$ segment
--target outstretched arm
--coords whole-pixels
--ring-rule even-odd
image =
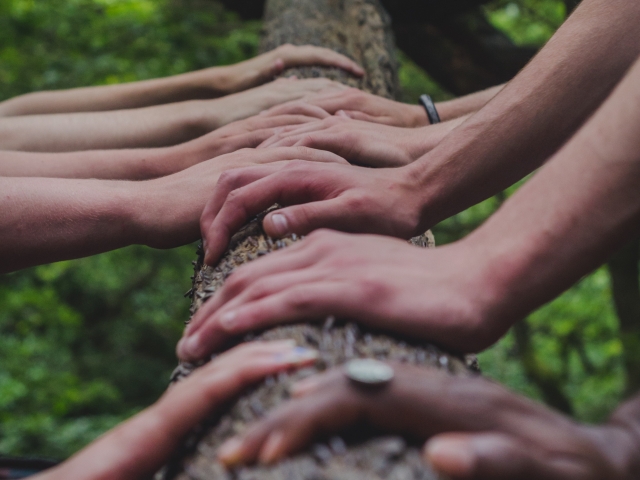
[[[276,129],[284,125],[297,125],[318,120],[314,117],[303,115],[283,115],[279,116],[255,116],[232,123],[191,141],[171,147],[103,150],[92,150],[76,152],[43,153],[39,152],[0,151],[0,177],[31,177],[84,178],[122,180],[145,180],[170,175],[204,161],[245,148],[254,148],[267,138],[273,135]]]
[[[280,103],[301,98],[306,95],[326,89],[346,89],[344,85],[324,79],[309,79],[303,80],[282,79],[242,92],[211,100],[197,100],[140,108],[102,112],[89,112],[43,115],[30,115],[0,118],[0,149],[37,152],[61,152],[85,150],[159,147],[179,144],[200,136],[235,121],[249,117]]]
[[[114,85],[78,88],[68,90],[35,92],[10,99],[0,103],[0,117],[23,115],[101,111],[129,109],[196,99],[209,99],[234,93],[254,87],[271,80],[286,68],[303,65],[319,65],[339,67],[357,76],[362,76],[364,72],[357,64],[348,58],[331,50],[313,46],[303,46],[283,45],[271,51],[234,65],[210,68],[164,78]]]
[[[209,193],[224,171],[241,166],[276,163],[282,167],[290,159],[347,163],[333,154],[310,149],[291,148],[262,150],[245,149],[218,157],[169,176],[142,182],[81,179],[0,177],[0,274],[43,263],[82,257],[134,244],[143,244],[158,248],[171,248],[199,239],[198,222]]]
[[[130,480],[148,479],[166,463],[192,428],[221,406],[239,394],[245,389],[266,376],[301,367],[313,362],[318,355],[314,351],[296,347],[294,341],[284,341],[247,343],[230,350],[196,371],[186,379],[174,386],[153,405],[107,433],[63,463],[34,477],[39,480],[64,480],[68,479],[89,480],[109,479]]]

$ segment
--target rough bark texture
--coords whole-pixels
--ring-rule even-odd
[[[320,358],[314,366],[297,372],[267,379],[231,404],[225,412],[205,422],[185,440],[184,447],[157,477],[166,479],[177,478],[182,480],[219,479],[304,480],[335,479],[372,480],[381,478],[434,480],[435,476],[421,460],[419,445],[414,445],[399,437],[379,436],[375,432],[353,429],[342,436],[327,439],[295,457],[273,466],[251,466],[227,472],[216,460],[216,448],[229,437],[243,430],[247,424],[268,412],[288,398],[288,389],[293,381],[341,364],[352,358],[372,358],[398,360],[430,368],[440,368],[457,375],[471,375],[470,360],[448,354],[431,345],[414,343],[370,330],[343,319],[329,318],[321,325],[303,324],[279,327],[249,335],[243,340],[294,338],[299,345],[320,350]],[[367,74],[361,81],[334,69],[306,68],[289,71],[302,77],[327,76],[387,97],[394,97],[397,93],[397,70],[388,16],[376,0],[270,0],[266,6],[265,33],[262,48],[266,50],[287,42],[297,44],[309,43],[331,47],[354,58],[365,67]],[[278,241],[267,237],[260,226],[264,214],[253,220],[232,238],[229,248],[216,267],[202,265],[202,251],[198,252],[192,291],[192,315],[221,286],[226,278],[239,266],[299,240],[295,235]],[[175,371],[171,382],[178,381],[200,365],[183,363]],[[433,237],[428,233],[410,241],[418,248],[433,247]]]

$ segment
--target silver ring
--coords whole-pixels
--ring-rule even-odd
[[[386,363],[373,359],[354,359],[346,363],[345,368],[345,374],[350,380],[357,384],[369,387],[376,387],[388,384],[394,377],[394,369]]]

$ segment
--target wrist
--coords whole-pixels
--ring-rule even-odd
[[[426,126],[431,125],[425,111],[424,107],[421,105],[417,105],[405,104],[405,109],[404,116],[407,120],[406,125],[409,127],[414,128]]]

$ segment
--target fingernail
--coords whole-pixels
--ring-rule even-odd
[[[261,463],[266,464],[270,464],[276,461],[280,456],[283,443],[284,439],[284,434],[280,430],[275,432],[271,433],[261,450],[259,455],[259,459]]]
[[[316,389],[320,381],[315,377],[309,377],[293,384],[290,388],[290,394],[294,397],[299,397],[303,396]]]
[[[474,452],[467,441],[450,439],[435,439],[428,443],[426,450],[426,455],[428,460],[435,469],[451,475],[460,476],[468,476],[474,471],[475,457]]]
[[[201,347],[201,341],[200,336],[197,332],[189,337],[182,339],[180,343],[182,343],[181,352],[189,357],[193,358],[197,358],[199,351]]]
[[[225,442],[219,447],[218,451],[217,456],[220,461],[227,466],[231,466],[235,465],[239,463],[243,460],[243,453],[242,451],[243,441],[236,437],[233,437]]]
[[[277,362],[284,364],[296,364],[301,363],[305,361],[316,359],[318,356],[318,352],[315,350],[309,349],[302,347],[296,347],[291,350],[287,352],[283,353],[278,353],[275,357]]]
[[[235,311],[231,311],[226,313],[221,316],[219,322],[222,327],[226,330],[230,330],[234,327],[236,323],[235,320],[237,316],[237,312]]]
[[[271,221],[276,234],[279,236],[285,236],[289,231],[288,222],[285,216],[281,214],[276,214],[271,215]]]

